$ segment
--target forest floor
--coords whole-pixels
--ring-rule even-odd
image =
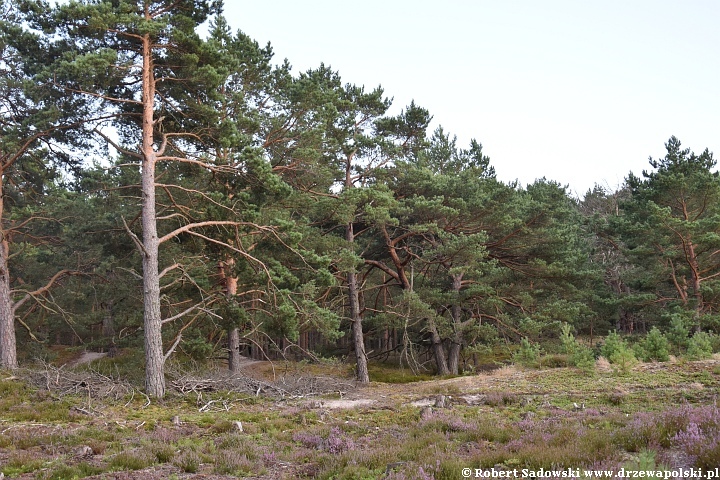
[[[345,365],[245,363],[243,371],[233,376],[221,371],[169,372],[167,399],[156,401],[145,397],[130,380],[122,379],[116,360],[105,358],[73,368],[48,366],[14,373],[0,372],[0,477],[28,479],[153,479],[308,478],[341,479],[460,479],[464,468],[507,470],[603,468],[707,468],[720,464],[720,418],[716,404],[720,383],[720,359],[697,362],[642,363],[623,374],[601,363],[590,373],[567,367],[536,370],[507,366],[483,374],[401,383],[372,382],[369,386],[355,386]],[[693,432],[702,437],[693,445],[687,438]]]

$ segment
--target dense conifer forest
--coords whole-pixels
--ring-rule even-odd
[[[543,342],[559,342],[571,365],[588,366],[601,352],[613,363],[666,358],[668,354],[705,358],[720,346],[720,180],[711,151],[696,153],[674,137],[667,140],[665,157],[650,159],[647,169],[613,191],[598,186],[577,199],[553,179],[542,178],[529,185],[500,181],[478,138],[463,146],[444,128],[429,129],[433,114],[414,102],[390,115],[392,92],[356,84],[323,65],[298,73],[241,31],[233,32],[221,14],[221,2],[194,0],[159,1],[83,0],[52,5],[40,0],[1,0],[0,13],[0,367],[12,370],[40,359],[50,360],[59,345],[112,354],[129,349],[144,353],[145,391],[152,398],[166,395],[165,365],[175,357],[200,361],[224,359],[236,371],[242,356],[260,360],[345,358],[353,363],[357,382],[369,383],[368,361],[388,361],[420,374],[456,375],[483,367],[484,360],[502,350],[518,362],[533,363]],[[205,21],[211,26],[206,39],[196,32]],[[624,343],[627,335],[638,337],[632,348]],[[602,336],[604,353],[595,348]]]

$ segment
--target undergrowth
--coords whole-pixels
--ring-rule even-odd
[[[8,375],[0,376],[0,470],[8,479],[27,474],[42,479],[78,478],[125,470],[144,477],[161,468],[163,475],[225,475],[239,478],[263,475],[274,478],[363,479],[460,478],[461,468],[616,468],[652,464],[669,468],[720,465],[720,415],[713,399],[719,385],[720,367],[686,362],[593,372],[567,365],[580,347],[568,337],[565,351],[553,355],[566,361],[546,370],[518,370],[506,367],[490,374],[412,385],[410,372],[394,370],[386,365],[372,365],[370,374],[388,384],[351,392],[356,396],[374,395],[375,406],[332,411],[307,398],[287,399],[233,397],[229,392],[197,392],[186,395],[173,394],[161,402],[149,402],[143,397],[98,401],[79,394],[59,396]],[[412,406],[411,400],[442,395],[449,399],[447,408]],[[631,350],[618,339],[605,353]],[[206,404],[218,407],[200,411]]]

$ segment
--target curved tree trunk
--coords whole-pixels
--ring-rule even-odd
[[[437,369],[437,374],[442,376],[445,375],[449,375],[450,373],[446,359],[445,349],[442,342],[442,339],[439,334],[434,321],[430,320],[428,323],[428,329],[431,335],[432,348],[436,363]]]

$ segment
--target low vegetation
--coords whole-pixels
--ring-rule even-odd
[[[589,468],[609,470],[644,468],[713,467],[720,464],[720,413],[715,401],[720,381],[720,357],[697,361],[674,357],[666,362],[643,363],[639,360],[616,367],[623,357],[609,348],[632,355],[634,347],[611,335],[599,351],[610,354],[612,363],[600,357],[594,366],[572,366],[577,351],[595,351],[566,334],[560,347],[564,353],[528,355],[527,351],[553,350],[554,346],[525,345],[514,358],[530,358],[535,368],[507,365],[485,373],[431,380],[384,365],[371,364],[372,384],[361,388],[349,379],[353,373],[335,364],[275,364],[259,362],[232,376],[205,367],[196,373],[173,371],[173,389],[163,401],[152,400],[140,391],[141,384],[114,380],[100,370],[109,367],[109,359],[67,371],[51,366],[0,374],[0,472],[7,478],[59,479],[82,478],[197,478],[458,479],[462,468]],[[106,386],[115,382],[117,393]],[[123,369],[120,357],[116,371]]]

